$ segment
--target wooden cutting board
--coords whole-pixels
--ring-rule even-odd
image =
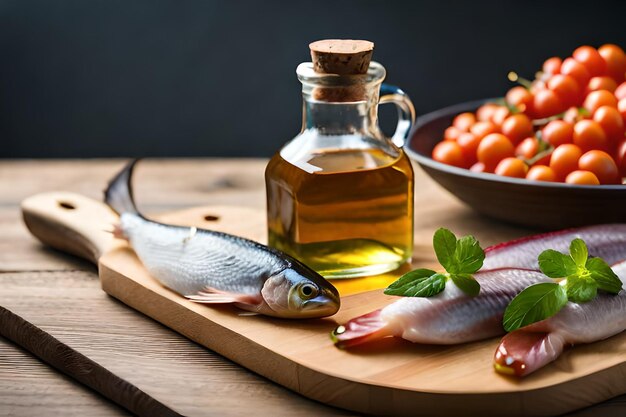
[[[385,305],[392,299],[379,290],[365,291],[369,288],[382,288],[395,278],[394,274],[358,280],[334,281],[342,296],[342,307],[338,314],[326,319],[296,321],[260,317],[241,317],[237,309],[229,307],[210,307],[193,303],[165,288],[149,276],[130,248],[110,234],[116,215],[102,203],[76,194],[59,192],[36,195],[24,201],[22,207],[25,221],[32,233],[45,243],[98,263],[102,287],[107,293],[202,345],[217,352],[247,368],[305,396],[328,404],[364,413],[394,415],[554,415],[584,407],[626,393],[626,333],[604,341],[570,349],[559,360],[523,380],[504,377],[492,371],[492,358],[498,339],[448,347],[416,345],[397,339],[386,339],[364,347],[347,351],[335,349],[328,334],[337,324]],[[236,207],[202,207],[156,216],[162,222],[215,229],[263,241],[266,233],[264,213]]]

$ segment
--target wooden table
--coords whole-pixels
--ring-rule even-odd
[[[278,386],[199,346],[109,297],[100,290],[95,268],[83,261],[56,252],[43,246],[28,234],[20,219],[19,202],[34,193],[56,190],[74,191],[98,199],[107,181],[123,163],[118,160],[92,160],[88,161],[0,161],[0,304],[83,352],[95,361],[115,354],[121,365],[149,359],[162,373],[164,369],[188,370],[188,380],[163,381],[163,391],[182,397],[203,394],[202,408],[209,415],[235,416],[240,415],[351,415],[351,413],[311,401]],[[185,160],[148,160],[138,167],[135,180],[137,203],[147,214],[200,205],[235,205],[263,209],[265,205],[263,173],[266,159],[189,159]],[[127,411],[51,368],[8,340],[0,338],[0,415],[82,415],[97,416],[128,415]],[[441,189],[416,168],[416,258],[428,263],[433,259],[430,238],[437,227],[445,226],[460,234],[473,233],[484,246],[533,232],[494,222],[475,214]],[[620,415],[626,414],[626,395],[576,413],[571,416]],[[148,367],[137,370],[148,378],[154,378],[155,370]]]

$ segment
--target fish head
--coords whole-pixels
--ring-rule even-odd
[[[268,311],[264,311],[265,314],[270,314],[277,317],[290,318],[318,318],[333,315],[338,311],[340,304],[340,298],[337,289],[320,275],[305,266],[293,265],[270,277],[265,282],[261,292]]]

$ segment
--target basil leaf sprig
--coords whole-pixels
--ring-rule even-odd
[[[509,332],[536,322],[549,318],[557,313],[570,301],[577,303],[585,303],[595,298],[599,289],[614,294],[619,293],[622,288],[622,282],[605,261],[597,257],[589,257],[587,247],[583,239],[575,239],[570,243],[569,254],[565,254],[551,249],[543,251],[538,258],[540,270],[547,276],[554,279],[563,278],[560,282],[535,284],[528,287],[521,292],[510,302],[505,311],[503,321],[504,329]]]
[[[438,260],[446,272],[441,273],[428,269],[416,269],[405,274],[384,290],[384,294],[414,297],[431,297],[443,291],[449,278],[465,293],[472,296],[479,295],[480,285],[472,275],[482,267],[485,255],[477,240],[472,236],[468,235],[459,239],[450,231],[444,228],[439,228],[433,236],[433,246]]]

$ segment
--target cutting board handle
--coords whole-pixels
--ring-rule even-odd
[[[112,234],[113,225],[119,221],[117,214],[102,202],[72,192],[51,192],[34,195],[22,201],[21,208],[24,221],[30,232],[42,242],[54,248],[83,258],[96,264],[99,258],[105,253],[122,244],[121,240],[114,238]]]

